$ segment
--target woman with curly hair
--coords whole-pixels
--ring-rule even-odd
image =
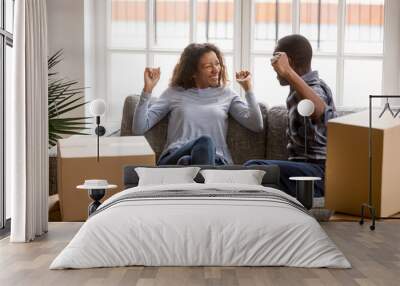
[[[178,63],[175,67],[170,85],[156,101],[150,103],[151,94],[160,77],[160,69],[146,68],[144,72],[144,87],[134,114],[133,125],[133,134],[141,135],[151,128],[164,117],[169,115],[167,142],[158,162],[159,165],[173,165],[177,164],[190,165],[211,165],[232,164],[232,159],[226,141],[228,122],[228,115],[230,115],[242,125],[255,132],[260,132],[263,128],[263,120],[259,106],[252,91],[251,76],[247,70],[236,73],[236,79],[245,92],[246,101],[242,100],[239,95],[227,86],[227,74],[222,53],[216,46],[208,43],[202,44],[193,43],[187,46],[182,53]]]

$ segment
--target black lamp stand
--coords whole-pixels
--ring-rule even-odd
[[[101,204],[100,200],[104,197],[106,189],[89,189],[89,196],[93,201],[88,207],[88,214],[89,216],[97,210],[97,209]]]
[[[307,118],[308,117],[304,116],[304,126],[305,130],[304,145],[304,149],[305,147],[304,154],[305,160],[306,162],[308,157],[307,150]]]
[[[97,136],[97,162],[99,162],[99,137],[104,135],[106,131],[104,127],[100,125],[100,116],[96,116],[96,123],[97,127],[95,129],[95,133]]]

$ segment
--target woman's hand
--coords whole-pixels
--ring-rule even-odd
[[[146,67],[144,73],[144,87],[143,91],[147,93],[151,93],[153,89],[156,85],[158,82],[160,78],[160,68],[152,68]]]
[[[245,91],[246,92],[248,92],[252,90],[251,75],[249,71],[245,70],[245,71],[236,72],[236,79],[237,81],[242,87]]]

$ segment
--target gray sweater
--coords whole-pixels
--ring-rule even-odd
[[[233,163],[226,141],[229,114],[243,126],[255,132],[259,132],[263,130],[263,123],[261,111],[253,93],[249,92],[245,95],[247,103],[242,100],[238,94],[228,87],[224,87],[200,89],[192,89],[174,88],[170,87],[162,93],[158,99],[150,102],[151,94],[142,92],[140,99],[135,111],[133,121],[133,134],[141,135],[151,128],[169,113],[169,120],[166,144],[163,153],[169,150],[181,147],[188,142],[197,138],[203,135],[207,135],[211,137],[216,147],[216,154],[226,159],[229,163]]]

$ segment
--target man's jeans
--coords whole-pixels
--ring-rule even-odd
[[[296,176],[310,176],[321,177],[322,181],[315,181],[315,188],[314,197],[324,197],[324,185],[325,165],[325,161],[321,159],[321,163],[316,163],[300,162],[292,161],[270,160],[250,160],[245,163],[244,166],[257,165],[278,165],[280,168],[280,183],[282,190],[292,196],[296,197],[296,182],[288,179],[289,177]]]

